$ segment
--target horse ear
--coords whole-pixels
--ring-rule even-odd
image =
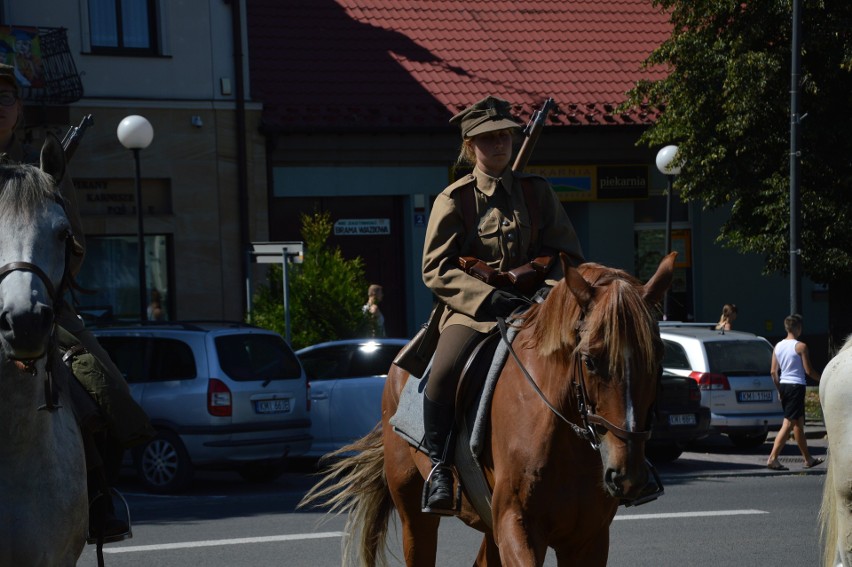
[[[593,288],[583,277],[578,270],[571,265],[569,258],[565,253],[560,253],[560,258],[565,276],[565,281],[568,287],[577,300],[583,311],[587,310],[593,298]]]
[[[64,176],[66,168],[66,163],[64,151],[61,144],[56,136],[52,133],[48,133],[43,145],[40,156],[40,169],[54,178],[56,184],[58,185]]]
[[[673,277],[674,262],[678,252],[672,252],[664,257],[660,263],[656,272],[644,286],[644,297],[647,302],[654,304],[659,303],[663,298],[672,283]]]

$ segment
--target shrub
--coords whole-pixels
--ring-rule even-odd
[[[362,258],[345,259],[339,248],[326,246],[333,224],[328,212],[301,215],[302,234],[305,244],[304,263],[290,265],[288,269],[289,304],[291,327],[291,344],[295,350],[321,342],[367,335],[368,322],[362,310],[367,294],[367,285]],[[285,336],[282,283],[282,266],[274,266],[269,269],[267,285],[260,287],[254,298],[254,306],[248,322],[258,326],[274,330]]]

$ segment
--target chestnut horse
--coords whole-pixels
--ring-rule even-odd
[[[562,257],[565,278],[556,283],[543,302],[533,305],[522,317],[513,346],[516,356],[506,362],[493,392],[486,446],[480,458],[492,496],[492,527],[476,513],[467,494],[463,494],[459,519],[485,533],[475,566],[542,566],[549,547],[554,549],[559,566],[601,567],[607,565],[610,525],[621,501],[634,499],[649,480],[643,445],[649,434],[663,349],[654,308],[671,284],[675,253],[666,256],[646,285],[625,272],[589,262],[575,269]],[[408,567],[435,566],[439,516],[421,513],[421,489],[431,467],[429,458],[398,435],[389,423],[409,374],[395,366],[389,372],[383,395],[381,427],[337,453],[358,452],[333,464],[325,476],[304,498],[302,504],[324,502],[334,512],[348,512],[345,559],[369,566],[385,563],[385,546],[390,516],[395,508],[401,521],[404,559]]]

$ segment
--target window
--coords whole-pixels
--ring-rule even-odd
[[[156,36],[156,17],[155,0],[89,0],[89,23],[91,48],[93,53],[152,54],[157,53]]]
[[[386,376],[393,362],[401,347],[395,345],[375,346],[368,344],[360,346],[354,354],[350,364],[348,375],[350,377],[375,376]]]
[[[681,345],[670,341],[664,341],[665,347],[665,354],[662,366],[669,369],[676,369],[687,370],[691,368],[688,358],[684,349]]]
[[[192,379],[196,378],[197,373],[194,354],[190,346],[181,340],[154,338],[152,342],[152,351],[150,381],[162,381]]]
[[[120,370],[128,383],[142,383],[147,381],[147,370],[145,361],[147,357],[144,338],[134,337],[100,336],[97,341],[107,352],[110,358]]]
[[[105,320],[118,319],[139,320],[140,314],[138,259],[138,244],[136,236],[88,236],[86,240],[86,255],[84,264],[76,279],[80,286],[94,292],[76,294],[80,305],[79,312],[85,318],[92,320]],[[173,302],[169,287],[172,244],[169,235],[146,234],[145,243],[147,295],[150,299],[155,289],[158,293],[165,320],[174,319]]]
[[[730,376],[743,376],[768,375],[770,371],[772,355],[772,347],[761,340],[753,341],[723,341],[705,342],[705,348],[707,353],[708,365],[711,372],[724,374]]]
[[[259,334],[235,334],[216,337],[215,342],[220,366],[227,375],[237,381],[299,379],[302,374],[302,368],[297,358],[281,337],[275,335]]]

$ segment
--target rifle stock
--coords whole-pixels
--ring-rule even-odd
[[[544,103],[540,109],[535,111],[526,127],[524,129],[524,134],[525,138],[514,163],[512,169],[513,173],[518,173],[523,172],[531,156],[538,139],[544,126],[548,115],[554,105],[553,99],[550,96]]]
[[[66,162],[72,158],[87,128],[93,125],[94,122],[91,114],[87,114],[82,119],[78,126],[72,126],[65,135],[62,141],[62,145],[65,156]]]

